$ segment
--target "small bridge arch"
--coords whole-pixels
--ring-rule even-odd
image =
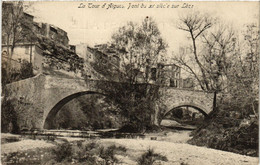
[[[207,116],[213,109],[213,93],[208,93],[201,91],[190,90],[171,88],[162,88],[162,95],[161,97],[162,107],[164,107],[165,111],[164,115],[176,108],[181,107],[187,106],[192,107],[199,111],[200,112],[205,116]]]
[[[170,112],[177,108],[184,107],[190,107],[195,109],[204,115],[205,117],[208,116],[206,108],[200,105],[193,103],[186,102],[179,104],[175,105],[171,106],[173,107],[171,108],[165,112],[163,116],[165,116]]]

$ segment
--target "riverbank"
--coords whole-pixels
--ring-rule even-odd
[[[190,138],[190,131],[168,131],[170,130],[159,133],[146,134],[145,139],[96,139],[94,142],[100,145],[107,146],[113,145],[125,147],[127,150],[125,154],[121,155],[114,155],[119,159],[121,164],[130,165],[136,164],[136,160],[146,151],[149,149],[153,149],[155,152],[167,157],[168,161],[166,162],[161,162],[162,164],[169,165],[180,165],[181,163],[190,165],[194,165],[198,164],[203,165],[217,165],[221,164],[230,165],[254,165],[258,164],[258,158],[241,155],[229,152],[206,148],[207,147],[200,147],[188,144],[186,143]],[[48,159],[50,151],[61,141],[60,137],[53,142],[41,140],[29,140],[27,139],[16,142],[2,144],[1,149],[2,149],[1,156],[2,164],[5,164],[4,159],[14,153],[18,153],[18,157],[20,156],[21,160],[27,159],[27,163],[30,163],[31,158],[36,164],[41,164]],[[75,138],[65,137],[61,139],[71,142],[69,143],[86,140],[81,138]],[[93,141],[89,139],[88,141]]]

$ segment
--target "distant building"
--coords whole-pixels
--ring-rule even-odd
[[[181,68],[175,64],[158,64],[157,70],[158,69],[157,73],[157,77],[158,77],[156,81],[158,82],[158,84],[165,86],[174,87],[178,88],[182,87],[181,70]],[[152,77],[154,78],[156,77],[155,73],[156,75],[155,67],[152,72]]]
[[[15,45],[12,56],[12,59],[10,59],[10,54],[8,57],[8,52],[11,53],[11,44],[12,38],[9,39],[9,43],[8,44],[8,39],[5,32],[3,30],[2,33],[2,44],[1,46],[2,50],[1,55],[2,53],[2,67],[4,68],[8,66],[6,65],[10,62],[12,69],[20,69],[21,65],[21,64],[24,60],[30,63],[32,63],[35,74],[42,71],[42,65],[41,63],[42,59],[42,55],[41,57],[42,52],[41,48],[37,45],[36,41],[36,37],[33,37],[33,33],[27,30],[34,30],[34,21],[33,23],[34,16],[24,12],[22,12],[22,16],[21,18],[24,23],[20,26],[21,28],[21,34],[25,34],[25,37],[24,37],[18,42]],[[2,3],[5,7],[10,8],[6,10],[13,10],[13,3],[11,2]],[[27,32],[28,34],[27,36],[26,34]]]
[[[118,67],[120,66],[120,60],[118,51],[116,50],[114,45],[100,44],[102,45],[95,45],[95,49],[96,49],[106,55],[105,57],[106,57],[109,62]]]
[[[76,54],[82,58],[87,61],[90,59],[88,55],[90,55],[86,52],[88,52],[88,44],[84,43],[80,43],[80,44],[75,45]]]
[[[187,79],[183,79],[182,84],[182,88],[185,88],[194,89],[195,86],[194,83],[195,80],[192,78],[185,78]]]
[[[108,80],[119,81],[121,80],[121,75],[122,73],[120,69],[120,61],[119,54],[115,50],[113,47],[113,45],[108,46],[107,44],[104,44],[100,45],[96,45],[93,47],[91,47],[87,46],[86,59],[87,62],[98,72],[108,79]]]
[[[21,19],[23,23],[20,26],[22,32],[19,32],[25,36],[18,41],[15,45],[13,52],[12,59],[10,59],[11,47],[11,39],[7,44],[8,39],[7,38],[6,32],[2,31],[2,53],[1,51],[2,57],[2,64],[8,61],[11,62],[11,68],[19,68],[22,61],[25,60],[33,64],[34,71],[39,72],[42,70],[42,59],[43,59],[42,55],[43,51],[40,47],[38,41],[38,35],[44,36],[61,45],[65,47],[69,48],[69,39],[65,31],[53,25],[46,23],[42,23],[34,22],[34,16],[24,12],[23,11]],[[4,9],[8,11],[9,10],[13,10],[14,8],[13,2],[6,2],[2,4]],[[10,56],[8,58],[8,51]],[[9,50],[8,49],[9,46]]]
[[[34,29],[38,35],[39,34],[40,34],[49,38],[53,40],[58,43],[67,47],[69,47],[69,39],[67,35],[67,32],[61,29],[60,28],[50,24],[46,23],[42,23],[34,22]]]
[[[87,55],[88,61],[93,62],[102,62],[102,63],[107,65],[108,64],[113,65],[115,67],[120,68],[120,62],[119,53],[114,49],[113,45],[108,46],[107,44],[103,44],[101,45],[95,45],[94,48],[88,47],[87,48]]]
[[[32,63],[35,74],[40,73],[42,70],[42,49],[36,44],[35,43],[31,44],[25,44],[21,43],[23,44],[17,44],[14,50],[13,55],[11,60],[10,57],[7,56],[7,45],[2,45],[2,64],[4,63],[8,63],[9,59],[11,62],[11,64],[12,68],[16,69],[20,69],[20,65],[23,60],[25,60],[31,63]],[[4,67],[3,65],[2,67]]]

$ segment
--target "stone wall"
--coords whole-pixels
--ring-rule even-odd
[[[25,129],[37,128],[41,127],[41,120],[43,117],[44,111],[44,107],[42,93],[44,92],[44,88],[40,88],[44,86],[45,78],[44,76],[40,75],[37,76],[32,78],[30,78],[9,84],[6,87],[5,96],[3,97],[6,97],[11,100],[17,114],[17,123],[20,130]]]

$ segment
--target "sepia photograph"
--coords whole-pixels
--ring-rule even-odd
[[[260,1],[186,1],[79,1],[17,1],[1,1],[1,145],[1,165],[66,165],[70,164],[85,165],[259,165],[259,76],[260,30],[259,25]]]

